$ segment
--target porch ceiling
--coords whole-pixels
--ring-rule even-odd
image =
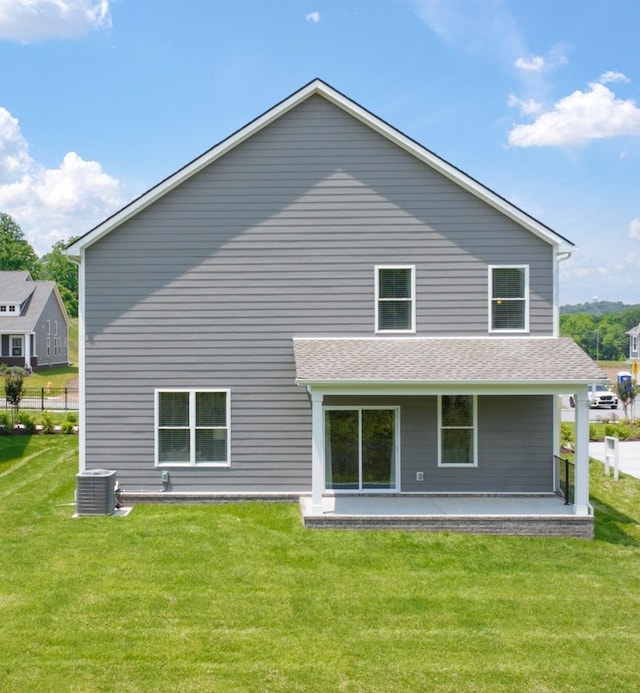
[[[294,351],[296,366],[296,382],[300,385],[364,385],[368,384],[391,385],[451,385],[455,384],[496,385],[542,385],[555,387],[571,385],[582,385],[607,379],[606,373],[569,338],[533,337],[489,338],[381,338],[294,338]]]

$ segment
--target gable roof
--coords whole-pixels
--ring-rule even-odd
[[[550,386],[587,384],[607,379],[607,374],[569,338],[501,338],[412,338],[390,339],[366,338],[294,338],[294,351],[296,370],[296,384],[301,385],[404,385],[443,386],[464,383],[467,389],[477,386]]]
[[[163,196],[274,121],[312,96],[318,94],[351,115],[480,199],[547,242],[564,252],[569,251],[574,244],[456,167],[441,158],[386,122],[347,97],[320,79],[315,79],[216,145],[103,221],[69,246],[64,252],[68,255],[77,255],[79,251],[91,245]]]
[[[0,271],[0,302],[11,303],[27,304],[20,315],[12,316],[3,316],[0,320],[0,332],[5,333],[34,331],[49,298],[53,294],[59,306],[63,319],[68,327],[71,323],[56,285],[55,281],[48,281],[32,280],[28,271]]]

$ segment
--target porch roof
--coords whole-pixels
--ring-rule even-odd
[[[294,338],[294,347],[297,385],[364,385],[369,384],[392,385],[474,384],[479,385],[546,385],[551,386],[582,385],[608,379],[606,374],[571,338],[538,337],[420,338]]]

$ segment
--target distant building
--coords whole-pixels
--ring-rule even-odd
[[[68,365],[68,329],[70,321],[55,282],[51,281],[34,281],[28,271],[0,271],[0,363],[10,366],[16,366],[35,370],[48,367]]]

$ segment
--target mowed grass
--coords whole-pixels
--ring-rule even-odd
[[[596,541],[385,532],[304,531],[296,505],[238,504],[215,506],[136,506],[129,516],[72,519],[77,453],[75,436],[0,437],[0,679],[3,690],[36,691],[627,691],[640,689],[640,482],[627,477],[616,483],[603,477],[601,463],[592,467],[594,499],[598,506]]]

